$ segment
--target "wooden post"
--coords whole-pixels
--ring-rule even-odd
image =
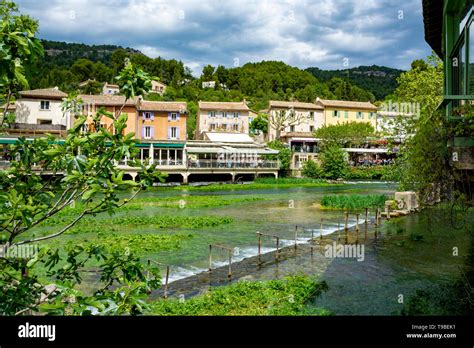
[[[212,270],[212,245],[209,245],[209,272],[213,271]]]
[[[390,205],[388,204],[385,206],[386,210],[386,219],[389,220],[390,220]]]
[[[367,226],[368,222],[368,208],[365,208],[365,223]]]
[[[279,258],[279,237],[276,237],[276,259],[278,262]]]
[[[232,276],[232,250],[229,250],[229,263],[228,278],[230,279]]]
[[[165,282],[164,295],[165,300],[168,296],[168,285],[169,279],[170,267],[171,266],[167,265],[166,270]]]
[[[356,227],[355,229],[358,234],[359,231],[359,215],[361,214],[357,213],[356,216]]]
[[[258,237],[258,256],[260,262],[261,254],[261,234],[258,232],[257,231]]]
[[[323,218],[321,218],[320,229],[320,240],[324,239],[323,238],[322,232],[323,226]]]
[[[298,227],[296,224],[295,229],[294,244],[294,248],[296,251],[297,247],[297,235]]]
[[[345,223],[344,228],[347,232],[348,226],[348,222],[349,214],[346,210],[345,215]]]

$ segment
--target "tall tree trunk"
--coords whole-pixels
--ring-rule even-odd
[[[9,109],[10,102],[12,95],[11,89],[10,91],[9,89],[7,96],[5,107],[3,112],[3,116],[1,122],[0,121],[0,126],[3,126],[5,118],[6,118],[8,111],[8,107]]]

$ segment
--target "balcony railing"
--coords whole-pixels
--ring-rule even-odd
[[[270,169],[279,169],[280,165],[279,161],[271,161],[243,162],[239,162],[212,160],[192,160],[188,162],[188,168],[198,168],[221,169]]]

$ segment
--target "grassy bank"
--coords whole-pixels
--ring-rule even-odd
[[[328,289],[325,282],[320,283],[306,276],[293,276],[278,280],[258,282],[242,281],[232,285],[212,289],[205,294],[182,301],[175,299],[159,300],[152,303],[149,314],[155,315],[184,316],[192,316],[196,315],[203,316],[237,316],[244,315],[248,316],[261,315],[279,315],[283,316],[290,315],[329,315],[329,312],[323,309],[313,309],[309,314],[305,309],[305,303]]]
[[[383,208],[385,201],[389,198],[385,195],[364,195],[358,194],[344,195],[341,194],[337,195],[326,195],[322,198],[321,203],[322,208],[335,209],[347,209],[352,210],[368,208]]]
[[[215,191],[238,190],[274,189],[290,188],[295,187],[314,187],[335,186],[339,186],[343,184],[334,184],[322,179],[296,178],[281,178],[277,179],[271,178],[259,178],[252,182],[243,184],[239,183],[229,184],[231,183],[217,184],[213,184],[202,186],[174,186],[170,189],[178,190],[195,191],[208,191],[210,192]]]

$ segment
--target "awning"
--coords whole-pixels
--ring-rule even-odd
[[[345,148],[343,149],[347,152],[354,153],[387,153],[388,151],[388,149],[378,148],[374,149],[366,148]]]
[[[218,133],[206,132],[205,135],[211,142],[235,143],[252,143],[254,142],[252,138],[247,134],[239,133]]]
[[[279,153],[280,151],[267,148],[244,148],[230,147],[227,146],[223,147],[187,147],[187,153],[192,154],[246,154],[267,155],[274,155]]]
[[[151,144],[153,144],[153,147],[156,148],[174,148],[172,149],[180,148],[184,148],[185,144],[184,143],[136,143],[135,146],[141,148],[149,148]]]

